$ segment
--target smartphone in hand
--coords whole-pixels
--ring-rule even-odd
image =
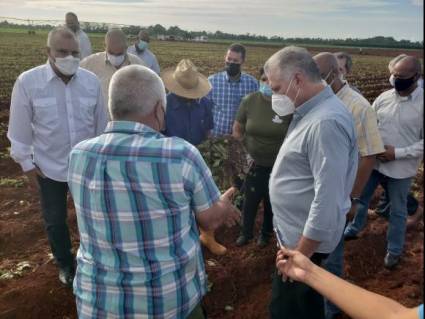
[[[285,248],[282,237],[281,236],[280,232],[277,227],[274,227],[274,231],[276,236],[279,247],[280,248]]]
[[[276,236],[279,247],[280,248],[285,248],[285,246],[282,237],[278,228],[276,227],[274,227],[274,231]],[[277,272],[282,276],[282,280],[284,283],[288,279],[284,274],[280,274],[279,271]],[[293,282],[291,281],[293,280],[289,279],[290,282]],[[287,257],[284,259],[288,259]]]

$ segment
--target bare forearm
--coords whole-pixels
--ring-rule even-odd
[[[360,197],[374,167],[376,161],[376,157],[374,155],[372,156],[366,156],[361,158],[359,162],[356,179],[350,196],[358,198]]]
[[[232,136],[236,139],[240,141],[243,139],[244,130],[243,129],[241,124],[236,121],[235,120],[232,130]]]
[[[320,244],[320,242],[308,238],[302,235],[297,245],[296,250],[301,252],[303,254],[309,258],[313,255],[319,246]]]
[[[383,319],[407,319],[415,317],[409,315],[415,313],[396,302],[390,299],[368,291],[352,284],[337,277],[318,266],[314,265],[311,272],[306,277],[305,283],[310,286],[339,307],[353,319],[374,319],[378,318]]]

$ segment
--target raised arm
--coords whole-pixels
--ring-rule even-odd
[[[305,256],[298,251],[283,249],[278,252],[276,261],[277,267],[280,272],[294,280],[302,282],[310,286],[339,307],[347,314],[354,319],[418,319],[418,308],[410,309],[386,297],[368,291],[352,284],[328,272],[324,269],[314,264]]]

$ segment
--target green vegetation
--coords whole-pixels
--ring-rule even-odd
[[[168,29],[159,24],[146,27],[151,36],[156,36],[160,35],[171,36],[181,40],[189,40],[201,36],[206,36],[209,40],[220,41],[251,43],[283,45],[300,44],[308,46],[314,45],[319,46],[359,47],[370,48],[391,48],[414,49],[423,49],[423,42],[413,42],[409,40],[396,40],[392,37],[378,36],[364,39],[354,38],[342,39],[306,38],[285,38],[277,36],[268,37],[249,33],[243,34],[234,34],[218,31],[214,32],[200,31],[190,31],[184,30],[175,25],[168,28]],[[52,25],[47,24],[35,26],[11,23],[3,20],[0,24],[0,28],[13,30],[15,32],[20,29],[27,30],[48,30],[52,28]],[[84,22],[81,27],[89,33],[105,33],[108,28],[108,24],[104,23],[90,23]],[[130,25],[122,28],[128,35],[136,35],[140,30],[140,26]]]

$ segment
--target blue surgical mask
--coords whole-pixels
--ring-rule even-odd
[[[141,39],[137,45],[138,49],[142,51],[146,49],[148,47],[148,43],[142,40]]]
[[[271,97],[273,93],[271,87],[267,84],[263,82],[262,83],[261,81],[259,90],[264,96]]]

